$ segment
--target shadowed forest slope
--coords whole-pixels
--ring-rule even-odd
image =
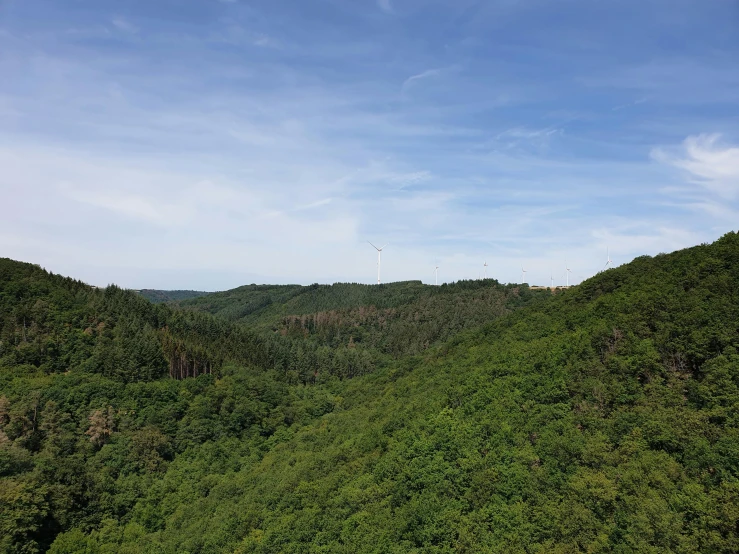
[[[715,243],[660,256],[639,258],[560,294],[549,295],[411,355],[392,356],[372,372],[346,380],[330,375],[314,384],[295,382],[280,368],[225,361],[219,372],[187,379],[117,380],[100,373],[73,369],[62,373],[4,356],[0,371],[0,506],[0,545],[10,552],[90,552],[349,552],[562,552],[737,552],[739,541],[739,236],[732,232]],[[333,350],[329,340],[317,337],[307,317],[299,340]],[[291,311],[300,316],[356,306]]]

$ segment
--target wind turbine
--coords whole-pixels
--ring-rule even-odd
[[[526,283],[525,279],[525,275],[527,271],[527,270],[524,269],[522,265],[522,283]]]
[[[607,246],[607,261],[602,271],[606,269],[613,263],[611,259],[610,260],[609,250]]]
[[[553,272],[550,272],[550,288],[554,288],[554,283]]]
[[[383,249],[388,245],[386,244],[379,248],[369,241],[368,241],[378,252],[378,260],[377,265],[378,271],[377,282],[378,286],[381,282],[380,279],[381,257],[381,253]]]
[[[438,286],[438,273],[439,265],[435,266],[435,285]]]
[[[485,269],[484,270],[484,278],[487,279],[487,269],[488,265],[485,260],[483,265]]]
[[[566,260],[565,259],[566,271],[566,286],[569,287],[569,275],[571,272],[571,270],[568,265]]]

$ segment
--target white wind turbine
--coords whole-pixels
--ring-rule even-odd
[[[487,279],[487,269],[488,265],[486,261],[485,261],[483,265],[484,267],[484,278]]]
[[[522,283],[526,283],[525,276],[525,275],[527,272],[528,271],[524,269],[522,265]]]
[[[571,270],[568,265],[566,260],[565,259],[566,271],[566,286],[569,287],[569,275],[571,272]]]
[[[550,288],[554,288],[554,283],[553,272],[550,272]]]
[[[369,241],[368,242],[377,250],[378,254],[378,260],[377,265],[378,271],[377,282],[378,286],[381,282],[380,280],[381,258],[381,253],[383,249],[388,245],[386,244],[379,248]]]
[[[437,264],[435,267],[435,285],[438,286],[438,271],[439,267]]]
[[[602,271],[606,269],[613,263],[611,259],[610,258],[609,249],[607,246],[607,261]]]

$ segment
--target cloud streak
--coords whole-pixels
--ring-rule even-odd
[[[111,22],[117,29],[126,33],[135,34],[138,32],[138,28],[126,19],[122,17],[118,16],[112,19]]]
[[[403,82],[401,88],[401,92],[404,93],[408,92],[414,84],[416,84],[421,81],[429,79],[438,77],[442,74],[443,70],[442,68],[436,68],[427,70],[409,77]]]
[[[652,156],[655,160],[671,165],[684,171],[691,182],[727,200],[736,200],[739,196],[739,147],[721,143],[721,134],[701,134],[687,137],[683,142],[681,151],[671,152],[661,148],[657,148],[652,151]]]

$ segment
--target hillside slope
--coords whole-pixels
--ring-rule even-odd
[[[290,344],[275,345],[240,326],[236,326],[202,313],[174,311],[166,305],[153,305],[136,293],[111,286],[104,289],[96,289],[75,280],[52,274],[35,265],[0,258],[0,367],[10,367],[18,371],[39,371],[46,374],[73,371],[96,373],[122,381],[137,381],[158,379],[166,375],[179,378],[215,372],[227,361],[263,366],[273,365],[276,351],[284,350],[287,357]]]
[[[289,285],[249,285],[195,299],[184,300],[178,303],[180,307],[197,311],[203,311],[234,321],[242,321],[246,323],[268,325],[280,322],[285,316],[313,314],[321,312],[351,310],[364,306],[373,306],[379,310],[388,310],[419,303],[430,298],[458,296],[466,292],[488,289],[503,291],[518,289],[518,285],[502,286],[493,279],[487,280],[464,281],[436,286],[426,285],[418,281],[395,282],[379,285],[368,285],[353,283],[338,283],[331,285],[314,284],[309,286]]]
[[[208,478],[207,492],[193,493],[186,476],[196,459],[173,463],[161,486],[151,490],[141,505],[157,506],[155,524],[121,523],[83,539],[89,544],[132,545],[143,540],[161,551],[226,552],[732,552],[739,550],[739,328],[739,236],[732,234],[711,245],[636,262],[607,272],[540,306],[524,309],[465,336],[423,358],[411,358],[393,368],[344,383],[336,409],[308,425],[294,428],[257,463]],[[222,451],[216,458],[221,466],[234,462],[234,457]]]
[[[188,290],[168,290],[142,289],[137,292],[152,303],[174,302],[202,297],[212,293],[209,292]]]
[[[41,375],[0,371],[0,423],[7,438],[0,447],[1,501],[13,509],[0,512],[0,530],[20,529],[2,544],[11,553],[46,548],[42,537],[58,535],[49,552],[315,552],[376,553],[399,552],[738,552],[739,543],[739,235],[730,233],[715,243],[635,262],[603,273],[576,288],[538,301],[412,356],[399,357],[371,373],[346,380],[328,379],[312,385],[290,384],[281,371],[224,365],[220,379],[205,374],[193,379],[124,383],[95,374]]]
[[[380,360],[384,356],[400,356],[419,353],[433,345],[447,340],[461,331],[478,326],[527,305],[546,301],[552,294],[546,290],[533,291],[524,285],[503,285],[491,280],[464,281],[438,286],[425,285],[418,281],[389,283],[378,286],[347,283],[303,286],[294,285],[276,286],[251,285],[176,304],[184,310],[209,313],[228,321],[245,323],[255,330],[301,339],[320,347],[338,348],[347,345],[360,346],[368,350],[373,359]]]
[[[359,339],[331,347],[304,340],[303,333],[254,332],[243,325],[194,311],[174,311],[169,305],[153,305],[139,295],[113,286],[99,290],[74,280],[49,273],[35,265],[0,258],[0,506],[0,552],[44,552],[58,533],[74,527],[94,529],[107,519],[128,519],[145,488],[175,459],[212,441],[226,441],[235,452],[249,452],[249,460],[256,460],[280,438],[279,431],[330,411],[336,402],[331,388],[341,386],[336,380],[372,372],[379,361],[376,351],[365,348]],[[505,312],[480,306],[476,308],[489,321]],[[491,288],[488,296],[500,300],[506,293]],[[296,383],[319,384],[308,389]],[[412,328],[403,336],[414,338]]]

